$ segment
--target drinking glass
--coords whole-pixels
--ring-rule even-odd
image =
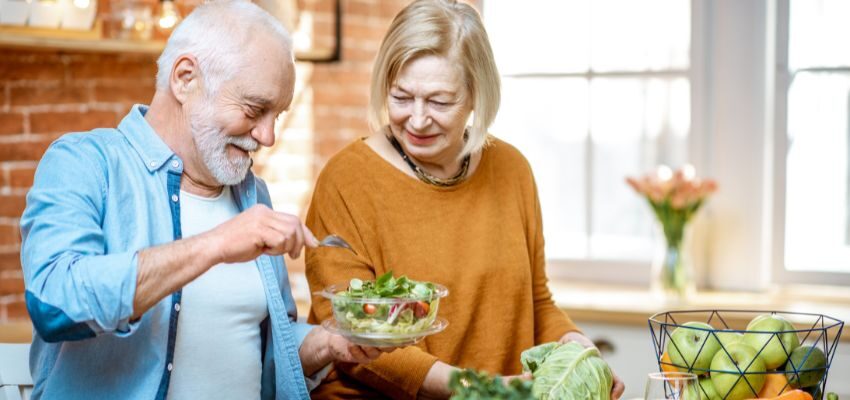
[[[700,393],[697,376],[691,373],[677,372],[658,372],[649,374],[646,384],[644,400],[700,400]]]

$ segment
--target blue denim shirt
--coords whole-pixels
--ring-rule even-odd
[[[26,304],[35,329],[29,364],[35,385],[32,399],[165,399],[172,369],[181,367],[172,364],[181,298],[179,291],[163,299],[136,321],[131,322],[139,250],[181,239],[179,189],[183,163],[144,120],[147,107],[136,105],[115,129],[96,129],[89,132],[64,135],[50,146],[39,164],[21,221],[23,242],[21,254],[26,287]],[[295,322],[296,312],[283,259],[264,255],[256,260],[265,289],[270,318],[262,326],[263,342],[262,398],[309,399],[297,349],[312,326]],[[242,183],[231,188],[241,211],[258,203],[272,206],[265,184],[250,173]]]

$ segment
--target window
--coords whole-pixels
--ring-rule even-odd
[[[649,208],[624,182],[625,177],[641,174],[661,163],[677,167],[687,162],[691,115],[690,53],[691,29],[691,2],[678,0],[633,1],[629,0],[582,0],[560,1],[531,0],[521,2],[487,1],[482,11],[503,81],[502,104],[492,131],[496,136],[518,147],[532,165],[538,185],[544,217],[547,257],[551,260],[575,260],[613,264],[639,263],[648,267],[658,236]],[[645,268],[639,275],[645,281],[647,273]]]
[[[850,267],[850,150],[850,54],[847,50],[846,38],[850,36],[850,3],[842,0],[821,0],[817,1],[783,3],[779,20],[780,28],[787,26],[787,35],[780,34],[779,47],[787,38],[787,52],[778,52],[779,95],[787,95],[787,100],[778,107],[779,133],[785,154],[778,155],[785,160],[784,195],[784,260],[777,272],[780,281],[800,281],[829,280],[835,283],[836,276],[828,277],[830,273],[844,274],[842,279],[846,282]]]

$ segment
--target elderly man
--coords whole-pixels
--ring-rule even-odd
[[[332,361],[366,362],[380,355],[379,349],[360,347],[314,326],[297,323],[282,254],[298,257],[304,245],[315,246],[318,242],[297,217],[272,211],[266,185],[250,173],[250,152],[274,144],[274,119],[292,103],[294,67],[289,35],[275,19],[248,1],[223,1],[200,6],[175,30],[158,61],[157,90],[149,107],[136,105],[117,127],[65,135],[52,144],[40,162],[21,222],[23,239],[22,260],[26,284],[26,304],[36,330],[31,351],[31,368],[35,383],[33,399],[204,399],[309,398],[306,376],[318,378]]]

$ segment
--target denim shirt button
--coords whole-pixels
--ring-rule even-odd
[[[171,163],[171,166],[174,168],[178,168],[179,166],[179,162],[175,160],[174,159]]]
[[[174,202],[178,202],[179,198],[176,194],[172,194],[171,199]]]
[[[156,167],[156,165],[157,165],[155,161],[150,161],[149,163],[150,167]]]
[[[167,369],[169,372],[173,370],[173,363],[168,363],[167,365]]]
[[[179,312],[181,308],[180,304],[178,303],[177,302],[174,306],[174,310],[177,312]]]

